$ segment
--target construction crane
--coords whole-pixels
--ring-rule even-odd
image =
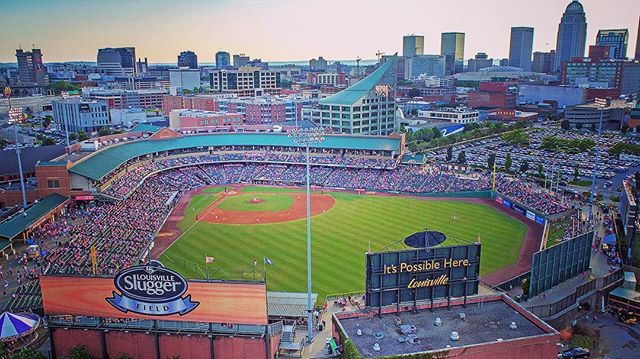
[[[378,50],[375,55],[376,55],[376,56],[378,60],[379,63],[381,61],[381,57],[386,54],[384,52],[380,52],[380,50]]]

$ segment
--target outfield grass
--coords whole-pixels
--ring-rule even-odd
[[[262,211],[275,212],[285,210],[291,207],[293,203],[293,199],[289,194],[277,193],[273,193],[244,193],[229,197],[224,198],[218,205],[217,208],[224,210],[247,211]],[[264,202],[254,203],[250,203],[254,198],[262,200]]]
[[[225,187],[223,186],[218,186],[216,187],[210,187],[203,190],[202,192],[207,193],[220,193],[224,191]]]
[[[514,263],[517,259],[526,231],[524,224],[491,207],[480,204],[457,201],[423,200],[415,198],[391,196],[370,196],[339,192],[330,192],[336,200],[336,205],[324,214],[312,218],[313,288],[322,298],[327,294],[362,291],[364,287],[364,258],[369,245],[374,252],[427,227],[444,232],[448,237],[446,244],[456,244],[455,237],[474,242],[479,236],[482,243],[481,274],[486,274]],[[269,290],[295,291],[302,292],[306,291],[306,221],[302,219],[283,223],[248,225],[214,224],[199,222],[160,257],[164,264],[188,277],[201,279],[204,275],[204,255],[214,256],[217,262],[209,265],[209,271],[219,268],[233,275],[238,275],[240,271],[253,269],[253,260],[258,259],[258,270],[262,271],[262,258],[267,257],[273,262],[273,266],[267,266]],[[291,191],[285,189],[248,187],[247,192],[282,192]],[[202,199],[194,198],[199,206]]]

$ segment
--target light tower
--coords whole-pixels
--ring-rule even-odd
[[[15,131],[15,136],[16,154],[18,163],[20,180],[22,193],[23,208],[27,208],[26,196],[22,166],[20,152],[18,130],[19,124],[23,117],[22,108],[12,108],[11,103],[11,98],[12,92],[10,87],[4,87],[4,96],[8,99],[9,117],[9,123],[13,123]]]
[[[313,341],[313,320],[312,285],[311,268],[312,270],[311,259],[311,219],[310,182],[310,145],[324,141],[325,131],[321,128],[313,128],[309,129],[297,129],[289,132],[288,137],[292,139],[293,143],[298,145],[305,146],[306,150],[306,201],[307,223],[307,307],[308,313],[307,317],[308,323],[308,331],[307,342],[310,343]]]

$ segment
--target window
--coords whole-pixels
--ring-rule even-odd
[[[47,180],[48,184],[48,188],[60,188],[60,184],[58,179],[49,179]]]

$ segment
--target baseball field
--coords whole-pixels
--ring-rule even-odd
[[[482,245],[481,274],[487,274],[516,263],[528,226],[479,200],[447,200],[338,192],[313,192],[312,197],[312,215],[313,289],[322,297],[328,294],[362,291],[364,287],[364,254],[369,249],[376,251],[390,245],[393,250],[404,248],[398,241],[426,227],[445,233],[448,237],[444,245],[481,240]],[[306,291],[306,243],[305,196],[302,190],[272,187],[236,186],[208,188],[185,196],[183,206],[178,205],[158,236],[171,236],[171,244],[160,256],[160,261],[189,278],[204,278],[208,272],[211,277],[224,278],[225,273],[233,276],[254,271],[262,273],[265,256],[273,263],[266,266],[268,289],[282,291]],[[205,256],[214,257],[213,263],[205,264]]]

